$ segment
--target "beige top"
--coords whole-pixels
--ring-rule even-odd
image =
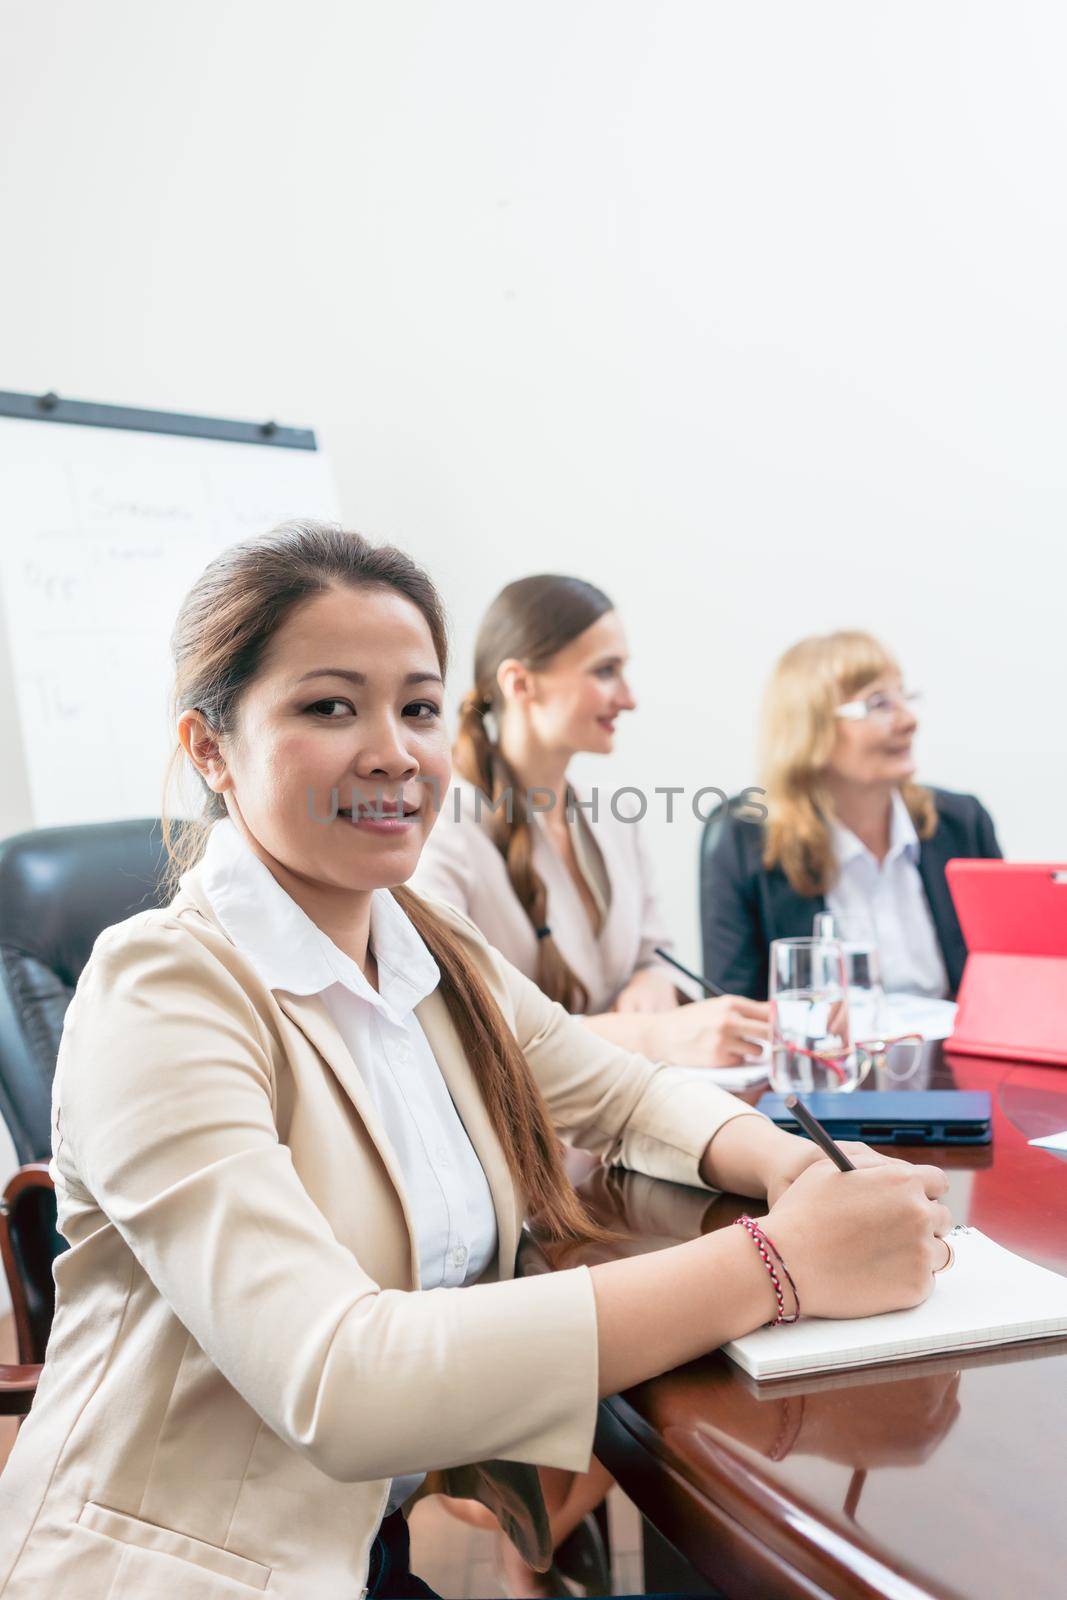
[[[72,1247],[56,1260],[57,1310],[40,1389],[0,1481],[0,1595],[5,1600],[225,1600],[259,1591],[282,1600],[358,1600],[392,1477],[429,1470],[427,1488],[483,1500],[532,1563],[547,1566],[552,1549],[534,1463],[581,1471],[588,1467],[597,1408],[597,1328],[591,1279],[583,1267],[516,1281],[513,1268],[525,1203],[513,1180],[439,987],[416,1004],[416,1015],[490,1186],[498,1248],[477,1285],[419,1292],[419,1246],[400,1162],[368,1084],[367,1064],[348,1049],[320,994],[276,993],[220,925],[195,867],[170,907],[138,915],[100,935],[67,1014],[56,1073],[52,1161],[61,1231]],[[755,1112],[696,1074],[655,1065],[592,1034],[490,950],[469,921],[439,905],[523,1048],[559,1136],[615,1164],[700,1187],[699,1157],[726,1120]]]
[[[587,810],[575,806],[571,825],[577,863],[601,912],[599,931],[595,930],[570,871],[552,843],[541,815],[533,815],[533,865],[547,888],[547,924],[562,956],[589,992],[588,1013],[606,1013],[621,990],[638,970],[653,963],[655,945],[670,947],[639,822],[618,820],[602,793],[595,821]],[[472,785],[458,780],[443,798],[441,810],[409,887],[448,902],[472,919],[489,943],[531,979],[537,967],[537,935],[510,882],[505,861],[489,834],[493,816],[485,799]]]

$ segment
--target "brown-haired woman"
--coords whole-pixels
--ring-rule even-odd
[[[762,774],[768,817],[765,825],[727,815],[702,873],[701,893],[705,976],[755,998],[767,995],[769,942],[775,938],[811,935],[814,915],[828,909],[848,935],[877,945],[885,989],[942,998],[956,993],[967,950],[945,879],[945,864],[954,857],[1001,857],[992,821],[976,797],[917,785],[913,748],[917,695],[904,689],[899,664],[879,641],[863,631],[844,631],[802,640],[781,656],[768,685],[761,719]]]
[[[197,774],[205,801],[202,822],[173,840],[181,881],[173,902],[107,930],[96,943],[67,1015],[55,1086],[54,1162],[60,1226],[71,1247],[56,1262],[57,1312],[40,1389],[0,1482],[0,1593],[8,1600],[67,1594],[82,1600],[219,1600],[260,1590],[284,1600],[428,1593],[409,1572],[402,1503],[431,1488],[484,1499],[535,1566],[548,1559],[535,1462],[575,1470],[588,1466],[597,1401],[773,1317],[773,1286],[748,1236],[732,1228],[650,1256],[514,1281],[517,1232],[528,1209],[564,1239],[592,1233],[562,1168],[558,1134],[657,1175],[769,1197],[772,1235],[811,1314],[860,1314],[922,1299],[946,1255],[942,1173],[880,1162],[847,1177],[716,1087],[628,1055],[582,1028],[491,951],[463,917],[403,890],[433,820],[423,779],[446,780],[450,754],[440,711],[446,635],[430,581],[404,556],[328,526],[294,525],[229,549],[209,566],[184,602],[175,633],[178,753]]]
[[[611,753],[617,717],[636,706],[627,678],[628,652],[622,623],[608,596],[589,582],[566,576],[537,574],[507,585],[489,607],[476,638],[473,688],[463,702],[453,761],[462,779],[449,794],[412,886],[457,906],[507,959],[594,1030],[625,1047],[680,1065],[734,1065],[757,1056],[768,1026],[766,1004],[726,997],[684,1006],[667,967],[655,959],[655,948],[671,944],[660,913],[640,823],[611,794],[595,791],[583,800],[569,780],[568,767],[577,753]]]

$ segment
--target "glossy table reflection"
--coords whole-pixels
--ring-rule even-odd
[[[1067,1347],[1067,1338],[960,1357],[939,1357],[862,1371],[757,1385],[718,1352],[601,1404],[596,1453],[649,1521],[712,1583],[736,1600],[789,1597],[951,1597],[956,1600],[1062,1596],[1067,1590]],[[950,1172],[949,1203],[957,1221],[968,1222],[1015,1251],[1067,1275],[1067,1157],[1028,1146],[1028,1138],[1067,1128],[1067,1070],[948,1057],[931,1045],[920,1068],[926,1086],[989,1089],[995,1116],[993,1146],[954,1150],[898,1149],[893,1153],[937,1162]],[[613,1251],[589,1249],[553,1263],[541,1246],[527,1241],[522,1264],[526,1272],[654,1249],[727,1225],[753,1203],[656,1182],[632,1173],[591,1166],[590,1158],[573,1153],[572,1172],[599,1219],[633,1235]]]

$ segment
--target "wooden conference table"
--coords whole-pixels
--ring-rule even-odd
[[[843,1374],[757,1385],[719,1352],[601,1403],[596,1454],[642,1513],[708,1582],[732,1600],[952,1597],[956,1600],[1030,1600],[1067,1594],[1067,1338],[967,1356],[939,1357]],[[921,1067],[924,1087],[988,1089],[995,1109],[992,1146],[892,1152],[938,1163],[950,1173],[949,1204],[958,1222],[967,1222],[1022,1255],[1067,1275],[1067,1157],[1028,1146],[1029,1138],[1067,1129],[1067,1070],[955,1057],[930,1044]],[[590,1157],[574,1152],[571,1172],[599,1219],[635,1235],[613,1251],[592,1248],[567,1256],[566,1265],[659,1248],[729,1224],[753,1204],[593,1166]],[[526,1242],[522,1270],[542,1271],[552,1264],[542,1245]]]

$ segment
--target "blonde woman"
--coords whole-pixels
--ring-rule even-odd
[[[864,1170],[846,1175],[721,1090],[619,1050],[581,1027],[492,952],[467,920],[404,889],[433,821],[424,780],[447,780],[450,750],[441,712],[447,648],[440,604],[429,580],[407,557],[333,528],[306,523],[233,547],[209,565],[184,602],[175,631],[175,757],[200,780],[203,818],[171,843],[181,883],[172,902],[103,932],[68,1010],[55,1081],[54,1166],[60,1228],[71,1246],[56,1262],[56,1316],[38,1395],[0,1481],[0,1594],[7,1600],[230,1600],[262,1592],[282,1600],[430,1595],[409,1570],[404,1505],[434,1489],[483,1500],[536,1567],[551,1555],[535,1463],[576,1470],[588,1467],[598,1398],[685,1361],[776,1316],[774,1288],[749,1236],[732,1227],[656,1254],[515,1281],[515,1252],[523,1216],[532,1213],[556,1237],[597,1237],[563,1172],[559,1136],[655,1175],[769,1198],[771,1236],[788,1264],[806,1315],[858,1315],[919,1302],[948,1256],[944,1174],[862,1155]]]
[[[756,1056],[767,1031],[767,1005],[730,995],[683,1006],[669,969],[655,957],[656,946],[670,946],[639,821],[607,789],[579,795],[567,773],[575,755],[611,753],[618,719],[637,706],[628,680],[629,658],[623,622],[606,594],[590,582],[570,576],[543,573],[511,582],[493,600],[479,628],[474,655],[474,685],[463,701],[454,755],[458,778],[421,860],[412,887],[447,901],[473,920],[487,940],[549,995],[614,1043],[681,1065],[736,1065]]]
[[[761,740],[767,821],[761,824],[725,814],[714,848],[703,861],[701,891],[705,976],[725,988],[758,998],[767,995],[769,942],[775,938],[811,935],[814,915],[826,909],[878,945],[885,989],[939,997],[955,995],[967,952],[945,879],[945,865],[952,857],[1001,857],[991,817],[975,797],[918,785],[913,747],[918,696],[905,687],[899,666],[882,644],[865,632],[845,631],[803,640],[782,655],[770,680],[763,709]]]

